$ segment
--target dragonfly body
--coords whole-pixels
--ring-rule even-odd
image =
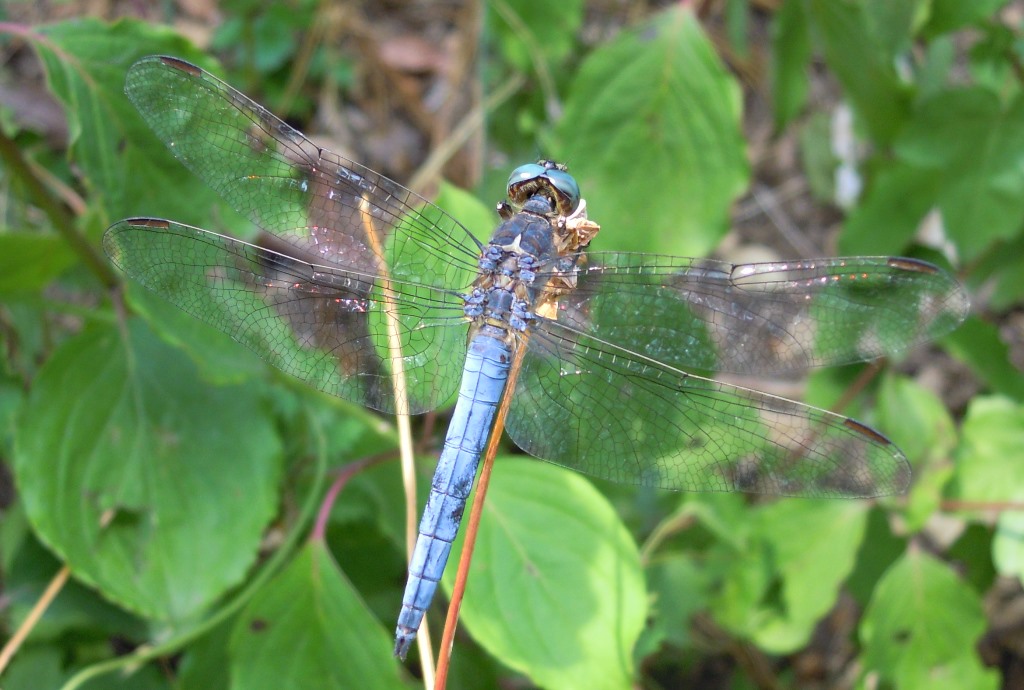
[[[598,225],[589,220],[577,185],[563,167],[544,161],[515,169],[499,212],[502,222],[485,245],[448,214],[384,176],[323,149],[243,95],[199,68],[174,58],[149,56],[129,69],[125,90],[146,121],[177,157],[262,230],[266,238],[250,243],[168,220],[136,217],[112,225],[103,238],[106,252],[129,276],[246,345],[269,362],[319,389],[388,413],[404,410],[414,414],[437,408],[458,388],[458,398],[422,520],[396,633],[396,654],[405,655],[441,578],[496,410],[507,408],[506,429],[515,444],[536,457],[612,481],[686,491],[742,491],[787,496],[866,497],[903,492],[911,479],[907,459],[883,434],[847,417],[713,379],[708,374],[784,375],[898,353],[955,328],[968,312],[968,296],[951,276],[927,262],[901,257],[851,257],[734,265],[720,261],[589,250]]]
[[[409,575],[396,632],[395,654],[404,658],[445,568],[492,424],[506,386],[515,348],[535,317],[534,312],[559,291],[551,283],[572,284],[579,252],[592,239],[598,227],[581,216],[572,216],[579,204],[578,191],[562,167],[549,162],[519,167],[510,177],[510,199],[523,205],[517,213],[511,206],[501,208],[506,219],[494,232],[479,261],[480,276],[465,299],[465,313],[472,323],[461,387],[419,527],[419,534],[409,567]],[[538,271],[547,278],[544,284],[537,284]],[[569,191],[560,190],[556,182]]]

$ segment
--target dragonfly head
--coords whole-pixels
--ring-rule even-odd
[[[553,205],[558,215],[569,216],[577,209],[581,196],[579,186],[575,179],[568,174],[566,166],[546,160],[517,167],[510,175],[507,186],[508,199],[514,204],[521,207],[532,197],[539,196],[547,198]]]

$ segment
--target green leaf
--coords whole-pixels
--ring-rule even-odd
[[[41,688],[59,688],[67,678],[63,666],[64,650],[55,646],[35,646],[19,652],[6,671],[4,678],[4,690],[37,690]]]
[[[544,69],[551,69],[567,58],[575,45],[577,33],[583,18],[583,0],[564,0],[560,2],[551,2],[547,0],[501,0],[487,5],[497,20],[493,22],[500,50],[505,59],[521,71],[534,72],[538,60],[543,62]]]
[[[779,654],[789,653],[805,645],[819,621],[835,604],[841,584],[853,571],[866,529],[868,505],[860,501],[784,500],[744,510],[742,502],[723,501],[711,496],[715,501],[700,501],[707,507],[716,506],[709,513],[715,517],[708,521],[708,510],[699,510],[694,513],[721,538],[707,553],[705,565],[708,576],[718,581],[711,585],[711,608],[718,623],[740,637],[752,640],[762,649]]]
[[[959,573],[976,592],[988,592],[995,582],[997,576],[992,557],[993,531],[988,521],[968,523],[957,539],[948,549],[945,555],[949,562],[957,563]]]
[[[1000,252],[995,252],[986,257],[997,265],[991,266],[988,280],[994,283],[994,289],[987,301],[987,308],[996,313],[1008,312],[1024,301],[1024,282],[1020,279],[1024,272],[1024,234],[1020,234],[1013,242],[1003,245]],[[972,273],[976,276],[985,276],[986,272],[980,262]]]
[[[955,425],[945,405],[937,395],[907,377],[888,374],[883,380],[879,393],[877,411],[880,427],[887,429],[888,436],[904,451],[911,463],[917,466],[945,458],[951,453],[957,442]]]
[[[232,628],[236,618],[232,618],[219,624],[189,646],[182,657],[178,670],[176,690],[207,690],[213,688],[230,688],[230,660],[228,649]]]
[[[875,34],[880,29],[872,19],[868,3],[849,0],[810,0],[809,15],[812,25],[816,31],[827,62],[842,85],[846,96],[876,141],[882,143],[889,143],[899,131],[909,112],[910,90],[900,82],[895,70],[891,46],[893,39],[883,34]]]
[[[891,58],[907,51],[911,48],[912,35],[917,24],[921,22],[932,0],[858,0],[863,8],[863,12],[868,32],[885,56]]]
[[[1014,578],[1019,581],[1024,580],[1024,532],[1024,513],[1018,510],[1006,510],[1000,512],[992,548],[992,558],[997,570],[1001,575]]]
[[[741,102],[738,84],[725,69],[689,7],[683,6],[659,14],[648,26],[627,33],[594,51],[579,71],[558,128],[557,157],[570,161],[587,201],[590,217],[602,226],[601,247],[614,249],[650,251],[700,256],[714,248],[729,228],[729,205],[746,186],[749,173],[740,126]]]
[[[847,579],[844,587],[854,598],[862,610],[865,608],[880,578],[897,559],[902,557],[906,549],[906,538],[895,536],[890,512],[877,504],[868,511],[864,538],[857,559],[855,569]]]
[[[240,582],[255,559],[263,529],[275,513],[281,448],[265,405],[253,386],[213,387],[204,384],[185,355],[164,345],[137,319],[128,324],[126,341],[115,326],[95,327],[61,345],[40,372],[25,409],[15,447],[14,466],[26,511],[39,537],[69,565],[74,575],[126,608],[151,618],[179,623],[199,613],[226,590]]]
[[[918,169],[935,181],[935,204],[941,212],[946,229],[966,260],[976,258],[995,241],[1009,239],[1016,235],[1024,219],[1024,115],[1024,96],[1019,96],[1004,107],[996,94],[982,88],[947,89],[922,102],[895,144],[896,153],[905,163]]]
[[[925,28],[925,32],[930,35],[948,33],[969,25],[977,23],[993,14],[1001,7],[1006,4],[1008,0],[971,0],[967,3],[963,0],[930,0],[930,16]]]
[[[818,199],[827,203],[833,203],[836,199],[836,173],[839,163],[832,145],[832,118],[824,113],[816,112],[809,115],[799,128],[799,144],[800,162],[812,194]]]
[[[860,634],[864,649],[865,672],[877,675],[881,686],[888,685],[906,690],[931,690],[971,688],[981,690],[998,688],[998,673],[982,666],[974,648],[987,625],[979,597],[947,567],[919,550],[912,550],[894,564],[879,583],[861,625]]]
[[[544,463],[497,458],[487,497],[462,610],[463,620],[475,639],[505,664],[524,673],[540,686],[554,688],[632,688],[634,669],[632,651],[643,628],[648,606],[637,547],[612,507],[582,476]],[[450,592],[456,568],[454,556],[442,579]]]
[[[775,129],[782,130],[806,105],[809,82],[808,68],[812,54],[805,0],[786,0],[776,14],[772,23],[772,89]]]
[[[967,364],[975,375],[981,379],[992,391],[1012,398],[1018,401],[1024,401],[1024,374],[1014,367],[1010,360],[1008,347],[1001,337],[997,326],[972,316],[964,322],[961,327],[943,338],[943,344],[951,354]]]
[[[64,641],[78,637],[101,636],[118,636],[127,639],[143,639],[147,634],[146,623],[105,600],[94,590],[72,580],[63,587],[59,597],[46,609],[46,614],[32,629],[32,639],[35,643]],[[27,538],[20,546],[10,567],[4,570],[5,591],[9,593],[5,619],[10,629],[24,621],[52,581],[61,564],[35,538]],[[7,510],[3,516],[4,530],[8,522],[28,524],[21,510]]]
[[[141,287],[133,281],[127,281],[125,294],[133,312],[145,318],[153,329],[169,344],[187,353],[200,368],[203,378],[210,383],[224,385],[240,383],[266,372],[266,368],[256,354],[217,329],[186,313],[155,292]]]
[[[659,633],[668,641],[683,649],[694,644],[690,618],[707,605],[707,595],[701,566],[696,559],[680,554],[672,554],[665,557],[660,557],[650,565],[648,576],[650,589],[653,595],[652,616]]]
[[[769,505],[758,511],[756,523],[760,538],[766,542],[780,587],[776,598],[770,590],[760,602],[754,627],[746,631],[763,650],[777,654],[794,652],[808,642],[819,620],[835,605],[841,584],[853,570],[866,527],[867,503],[859,501],[823,501],[783,500]]]
[[[846,218],[843,232],[840,237],[838,247],[841,254],[856,255],[899,255],[913,239],[922,221],[935,204],[940,184],[934,175],[914,166],[896,162],[883,168],[873,175],[862,203]]]
[[[0,295],[22,294],[37,291],[61,274],[64,270],[75,263],[76,257],[65,242],[56,236],[33,233],[0,233]]]
[[[368,610],[320,541],[309,542],[287,567],[255,596],[237,621],[230,644],[232,688],[249,690],[293,688],[343,689],[405,688],[399,673],[399,667],[392,655],[392,642],[389,634]]]
[[[133,61],[144,55],[156,53],[175,55],[208,67],[211,63],[194,46],[169,28],[132,20],[124,20],[111,24],[87,18],[47,26],[41,30],[45,37],[34,44],[47,73],[48,85],[65,109],[69,125],[70,155],[85,176],[85,182],[96,198],[104,200],[106,212],[113,218],[134,215],[161,215],[195,223],[206,220],[216,197],[171,156],[170,152],[153,136],[124,95],[125,73]]]
[[[943,496],[942,489],[954,472],[950,456],[957,442],[956,427],[946,407],[939,397],[907,377],[887,375],[883,380],[879,393],[877,411],[879,424],[906,455],[915,469],[915,480],[906,513],[909,530],[916,531],[924,527],[925,523],[939,508]]]
[[[1024,477],[1015,461],[1024,445],[1024,407],[1009,399],[998,396],[979,396],[971,401],[961,428],[962,439],[956,454],[955,496],[967,500],[1001,502],[1024,499]]]
[[[443,182],[439,186],[438,195],[434,200],[434,204],[441,208],[457,220],[479,239],[489,237],[493,230],[500,221],[493,205],[486,205],[470,193],[456,186]],[[460,276],[463,280],[473,280],[477,276],[467,273]]]

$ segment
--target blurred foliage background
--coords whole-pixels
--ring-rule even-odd
[[[130,319],[121,307],[121,280],[98,249],[103,229],[123,216],[160,216],[246,237],[254,230],[181,166],[150,133],[123,95],[124,72],[141,55],[170,54],[201,64],[327,146],[435,199],[479,237],[488,236],[509,169],[543,155],[568,162],[602,230],[601,247],[747,261],[849,254],[903,254],[939,262],[958,274],[972,292],[973,314],[958,332],[899,361],[814,372],[800,382],[758,382],[759,388],[855,416],[881,429],[905,450],[916,472],[909,495],[876,501],[755,500],[741,495],[675,495],[606,485],[533,461],[500,460],[489,502],[488,547],[476,555],[449,687],[642,688],[1024,688],[1024,309],[1024,3],[1002,0],[713,0],[671,3],[630,0],[336,1],[8,2],[0,11],[0,637],[22,643],[0,658],[4,690],[51,688],[416,688],[418,667],[391,659],[389,643],[405,577],[402,502],[392,421],[306,388],[154,297],[127,285]],[[416,423],[425,486],[445,421],[430,415]],[[48,588],[58,594],[38,620],[31,613]],[[545,562],[541,583],[516,576]],[[609,596],[580,598],[600,586]],[[427,620],[439,629],[441,606]]]

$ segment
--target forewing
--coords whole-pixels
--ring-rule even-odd
[[[965,318],[968,308],[967,294],[952,276],[929,263],[908,258],[864,257],[742,264],[628,253],[592,252],[581,261],[577,288],[557,301],[557,321],[600,340],[683,370],[758,375],[786,375],[814,367],[851,363],[899,353],[953,330]]]
[[[239,212],[294,249],[287,254],[352,271],[376,274],[386,271],[393,278],[419,282],[440,288],[463,287],[465,273],[474,273],[480,245],[455,219],[409,190],[371,170],[324,149],[233,88],[194,65],[175,58],[152,55],[132,65],[126,79],[126,94],[158,136],[176,156]]]

